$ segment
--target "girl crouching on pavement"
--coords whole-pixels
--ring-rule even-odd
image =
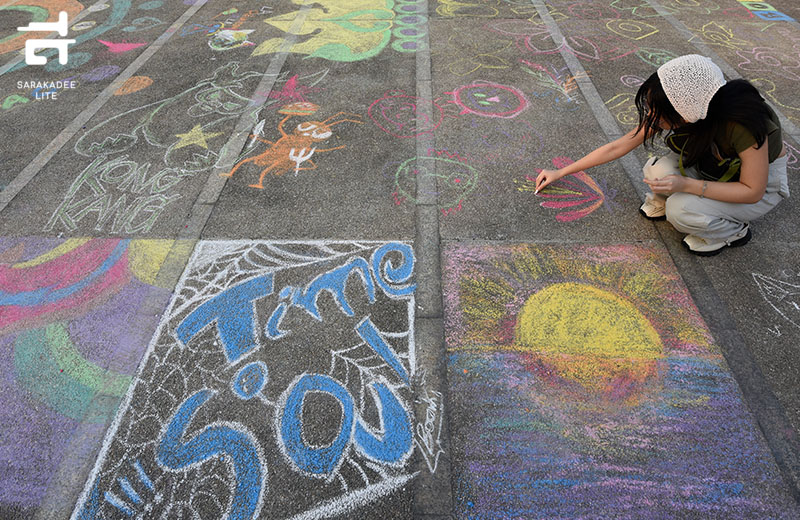
[[[666,219],[679,231],[687,234],[682,243],[693,253],[704,256],[716,255],[725,248],[744,245],[752,238],[749,222],[767,213],[789,194],[787,179],[787,161],[779,119],[752,84],[742,79],[726,82],[720,69],[709,58],[698,55],[685,55],[665,63],[640,86],[635,99],[640,121],[636,128],[618,139],[598,148],[572,164],[558,170],[541,170],[536,180],[537,192],[561,177],[620,158],[644,143],[650,144],[666,130],[665,142],[671,151],[666,157],[648,159],[643,169],[645,181],[652,190],[639,210],[646,218],[655,220]]]

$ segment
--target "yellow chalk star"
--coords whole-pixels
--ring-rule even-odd
[[[175,135],[181,139],[175,144],[174,149],[178,149],[186,146],[195,145],[199,146],[205,149],[208,149],[207,140],[217,136],[222,135],[222,132],[212,133],[207,134],[203,132],[201,125],[197,124],[188,133]]]

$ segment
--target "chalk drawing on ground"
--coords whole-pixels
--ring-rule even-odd
[[[585,217],[601,207],[605,207],[611,213],[618,206],[614,199],[618,191],[608,187],[604,180],[596,181],[585,172],[581,171],[558,180],[541,190],[540,196],[546,200],[539,204],[544,208],[560,210],[555,217],[559,222],[569,222]],[[536,184],[536,175],[526,175],[524,179],[514,179],[519,192],[535,192]],[[573,160],[567,157],[557,157],[552,160],[555,168],[561,168],[573,163]]]
[[[100,446],[105,426],[111,419],[130,384],[137,366],[157,325],[155,311],[166,309],[171,288],[159,286],[158,272],[166,263],[171,250],[176,262],[185,262],[190,252],[190,244],[165,240],[2,238],[0,242],[0,350],[4,363],[0,366],[3,401],[0,405],[4,446],[14,448],[5,455],[5,471],[0,472],[0,504],[30,510],[36,509],[53,488],[57,488],[63,471],[70,472]],[[80,449],[73,452],[68,449],[73,434],[81,438]],[[138,313],[147,304],[147,312]]]
[[[535,82],[539,88],[533,92],[534,96],[542,98],[552,98],[553,105],[557,110],[568,111],[577,110],[580,101],[569,94],[578,90],[578,79],[582,77],[592,77],[587,73],[582,73],[577,76],[568,75],[568,68],[558,69],[552,66],[548,67],[537,63],[533,63],[526,60],[520,60],[525,66],[521,67],[523,71],[533,76]]]
[[[394,182],[392,197],[396,205],[402,205],[408,201],[435,200],[438,208],[445,216],[461,210],[466,199],[471,196],[487,194],[490,187],[480,180],[480,171],[458,154],[444,150],[429,149],[425,158],[412,157],[403,161],[391,161],[384,164],[383,175],[392,178]],[[426,187],[420,190],[420,186]]]
[[[301,76],[286,71],[276,76],[276,94],[260,105],[252,105],[250,96],[263,76],[263,71],[241,70],[238,62],[231,60],[191,87],[173,96],[125,111],[91,126],[81,134],[73,151],[92,160],[75,178],[45,226],[44,231],[75,231],[80,225],[91,226],[94,231],[109,230],[113,233],[130,234],[150,232],[165,209],[183,197],[186,187],[199,173],[218,167],[229,169],[254,150],[255,139],[243,150],[232,150],[228,134],[242,117],[254,128],[265,123],[260,113],[287,98],[297,98],[314,91],[314,86],[325,77],[327,70]],[[312,150],[291,147],[286,150],[285,162],[307,170]],[[150,77],[135,76],[119,88],[117,95],[133,94],[153,83]],[[97,76],[107,73],[98,69]]]
[[[763,298],[781,317],[796,327],[800,327],[800,285],[791,283],[757,273],[752,273],[752,276]]]
[[[273,143],[260,137],[263,126],[255,133],[251,134],[251,138],[266,144],[267,148],[261,153],[241,160],[226,174],[219,174],[223,177],[231,177],[238,169],[250,163],[257,166],[261,170],[257,183],[248,185],[262,190],[264,177],[269,173],[275,176],[280,176],[292,170],[296,176],[300,171],[316,169],[317,165],[312,159],[315,154],[343,149],[346,145],[335,146],[328,148],[317,148],[317,144],[334,136],[332,128],[338,124],[345,123],[364,124],[359,115],[339,112],[321,121],[304,121],[297,123],[294,129],[288,134],[284,129],[285,124],[292,116],[307,116],[316,112],[319,107],[313,103],[303,102],[297,102],[284,106],[279,112],[286,114],[276,127],[281,137]]]
[[[456,118],[457,114],[453,110],[447,111],[448,107],[456,108],[452,103],[442,106],[444,102],[439,99],[432,100],[424,100],[418,97],[406,95],[402,90],[387,91],[383,96],[372,103],[368,109],[368,115],[381,130],[397,138],[411,138],[426,134],[432,136],[435,130],[439,128],[445,117]],[[418,105],[421,101],[431,103],[433,112],[429,116],[418,109]]]
[[[647,516],[678,517],[700,514],[709,517],[784,517],[798,510],[720,352],[664,249],[641,246],[476,246],[455,244],[445,247],[443,261],[446,340],[450,404],[459,413],[449,424],[456,516],[467,518],[554,518]]]
[[[376,56],[382,52],[391,41],[391,48],[398,52],[408,53],[424,50],[427,21],[424,3],[413,0],[406,0],[394,3],[381,0],[351,0],[345,4],[335,0],[319,0],[306,12],[301,28],[294,27],[295,19],[302,15],[297,11],[264,19],[265,23],[286,33],[300,35],[299,41],[291,46],[288,52],[335,61],[350,62],[365,60]],[[284,37],[273,37],[262,42],[252,51],[252,56],[256,56],[278,52],[284,43]],[[303,0],[292,0],[295,5],[303,5]]]
[[[224,241],[199,243],[112,427],[76,511],[88,519],[136,515],[203,518],[322,517],[338,514],[362,515],[364,506],[389,493],[396,493],[414,476],[408,461],[419,442],[412,410],[411,380],[417,372],[414,343],[414,257],[410,245],[398,242],[300,242]],[[437,400],[430,421],[422,423],[430,448],[437,447],[435,433],[444,410]]]
[[[461,114],[471,114],[483,117],[502,118],[514,118],[524,111],[530,104],[524,94],[515,87],[499,84],[483,80],[475,80],[470,84],[461,86],[444,94],[452,96],[452,103],[456,104],[461,110]]]
[[[476,38],[463,41],[460,35],[455,34],[438,46],[443,50],[436,49],[432,54],[437,60],[440,58],[449,62],[447,69],[452,75],[465,76],[475,73],[480,70],[482,74],[492,74],[499,70],[503,70],[512,68],[512,62],[502,57],[502,53],[514,44],[513,40],[492,38]]]

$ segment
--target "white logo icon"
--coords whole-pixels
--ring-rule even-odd
[[[68,61],[68,45],[75,43],[75,39],[28,39],[25,45],[25,62],[29,65],[43,65],[47,63],[47,57],[35,55],[35,51],[43,49],[58,49],[59,63],[64,66]],[[67,35],[68,29],[68,13],[62,10],[59,14],[58,22],[31,22],[28,26],[16,28],[19,31],[25,31],[48,32],[57,31],[62,37]]]

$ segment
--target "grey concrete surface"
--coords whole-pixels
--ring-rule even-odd
[[[15,0],[0,3],[0,345],[2,368],[0,517],[33,518],[800,518],[800,273],[796,195],[800,191],[799,6],[789,0],[750,2],[735,0],[499,0],[137,1]],[[697,258],[680,247],[681,235],[665,222],[652,223],[637,214],[645,192],[640,165],[665,149],[661,143],[579,174],[536,196],[531,188],[538,169],[563,164],[636,127],[635,89],[663,61],[688,52],[709,55],[729,77],[750,79],[780,114],[789,155],[790,198],[752,225],[753,241],[712,258]],[[53,20],[63,8],[71,17],[69,64],[24,65],[22,24]],[[37,99],[32,82],[78,81],[54,99]],[[556,320],[580,307],[589,325]]]

